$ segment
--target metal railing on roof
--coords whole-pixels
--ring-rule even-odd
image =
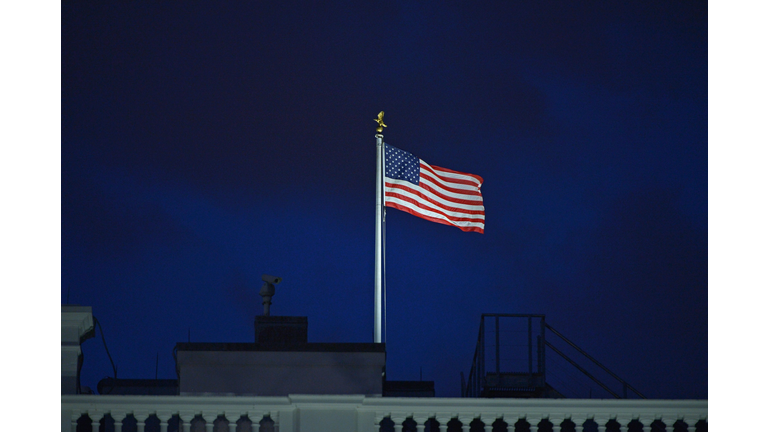
[[[466,382],[462,373],[461,393],[463,397],[493,397],[497,395],[519,394],[528,397],[542,397],[546,394],[563,396],[546,382],[546,351],[547,347],[616,399],[628,399],[628,390],[632,391],[637,397],[645,399],[644,395],[546,322],[543,314],[482,314],[476,347],[469,373]],[[621,395],[547,339],[546,330],[561,340],[599,368],[621,385],[622,391]],[[515,364],[502,366],[502,351],[503,346],[526,347],[527,357],[527,371],[519,361]],[[501,319],[522,321],[522,331],[520,326],[506,330],[506,336],[502,337]],[[486,355],[491,347],[493,371],[487,371],[488,361]],[[486,324],[487,319],[492,319],[494,327],[488,331]],[[527,332],[527,341],[520,341],[521,336],[513,333],[522,333],[523,339]],[[506,343],[509,338],[523,343]],[[535,344],[533,334],[537,334]],[[509,385],[513,381],[517,386]],[[534,345],[536,354],[534,358]],[[507,385],[503,385],[506,379]]]

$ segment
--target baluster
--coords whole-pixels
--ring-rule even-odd
[[[673,431],[677,429],[678,430],[684,430],[685,432],[689,432],[688,431],[687,425],[682,418],[678,418],[677,420],[672,422],[672,426],[671,430]]]
[[[607,419],[602,417],[594,417],[593,420],[597,425],[598,432],[606,432],[606,427]]]
[[[447,423],[452,419],[448,416],[444,415],[438,415],[435,417],[439,424],[439,431],[442,432],[447,432],[447,427],[448,429]]]
[[[258,432],[260,428],[260,422],[263,417],[263,413],[252,410],[248,410],[246,416],[250,424],[250,432]],[[258,419],[255,422],[254,419]]]
[[[562,428],[561,424],[564,420],[564,418],[551,418],[550,416],[549,420],[552,424],[552,428],[553,432],[561,432],[561,428]]]
[[[96,411],[89,411],[88,414],[91,419],[92,423],[92,432],[99,432],[100,420],[104,417],[105,413],[104,412]]]
[[[552,417],[548,417],[547,419],[551,424],[552,422],[552,432],[560,432],[560,430],[563,427],[559,424],[563,422],[563,419],[554,418]]]
[[[411,418],[416,422],[416,428],[417,432],[424,432],[425,430],[425,425],[429,418],[427,415],[423,414],[417,414],[419,415],[415,415]]]
[[[614,419],[619,425],[619,431],[622,432],[627,432],[628,430],[628,425],[631,420],[629,417],[622,417],[618,416]]]
[[[526,418],[526,420],[529,424],[529,431],[532,432],[538,432],[539,427],[538,426],[540,419],[532,418]]]
[[[549,421],[553,422],[552,423],[552,432],[560,432],[563,428],[563,423],[565,420],[565,418],[556,417],[554,420],[550,418]]]
[[[651,430],[651,424],[653,421],[653,419],[648,417],[638,417],[638,421],[641,423],[643,432],[650,432]]]
[[[149,414],[148,412],[140,411],[135,411],[134,410],[133,415],[136,420],[136,422],[137,432],[144,432],[145,428],[145,424],[148,418],[149,418]]]
[[[403,425],[401,424],[405,421],[406,417],[403,415],[398,415],[396,416],[390,416],[390,419],[393,421],[394,425],[394,431],[397,432],[402,432]]]
[[[474,418],[475,417],[467,416],[468,415],[461,416],[461,414],[458,418],[462,425],[461,424],[462,430],[464,432],[469,432],[470,430],[470,424]]]
[[[158,411],[160,412],[156,412],[156,416],[157,416],[160,422],[160,432],[167,432],[168,427],[168,423],[172,416],[171,412],[163,411]]]
[[[239,415],[233,412],[227,412],[226,411],[225,416],[228,422],[228,428],[229,432],[236,432],[237,426],[237,422],[242,415],[242,414]]]
[[[191,422],[194,418],[195,417],[194,413],[190,412],[180,412],[179,417],[182,422],[183,428],[183,432],[190,432],[191,428]]]
[[[207,412],[203,412],[201,416],[202,418],[205,422],[205,428],[206,432],[213,432],[214,424],[215,421],[218,416],[217,413],[208,411]]]
[[[495,422],[498,417],[498,415],[492,416],[485,415],[487,416],[481,416],[480,418],[481,420],[484,424],[484,431],[487,432],[492,432],[494,420]]]
[[[77,424],[77,422],[82,415],[82,413],[77,413],[73,412],[71,415],[71,432],[76,432]]]
[[[379,432],[381,428],[381,423],[386,416],[383,416],[385,415],[379,413],[375,413],[374,416],[374,431]]]
[[[585,418],[579,417],[577,418],[572,418],[573,423],[574,421],[575,427],[575,432],[583,432],[584,424],[586,420]]]
[[[122,432],[122,423],[125,418],[127,414],[126,412],[114,411],[113,411],[109,413],[112,417],[114,421],[114,431],[117,432]]]

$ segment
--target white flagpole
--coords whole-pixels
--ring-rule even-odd
[[[386,126],[383,122],[383,112],[381,112],[376,120],[378,125],[376,137],[377,152],[376,165],[376,223],[375,246],[375,269],[374,304],[374,343],[382,343],[382,303],[383,259],[383,219],[384,205],[383,198],[384,156],[383,136],[381,133]]]
[[[376,135],[377,149],[376,188],[376,223],[375,246],[375,275],[374,310],[374,343],[381,343],[382,329],[382,282],[383,264],[382,266],[383,254],[382,243],[383,237],[382,233],[383,223],[382,219],[383,215],[383,181],[382,177],[383,145],[383,137],[380,133]]]

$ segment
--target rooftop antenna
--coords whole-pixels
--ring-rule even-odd
[[[263,316],[270,316],[271,299],[275,292],[275,285],[280,283],[282,280],[282,278],[265,274],[261,276],[264,283],[259,293],[263,299]]]

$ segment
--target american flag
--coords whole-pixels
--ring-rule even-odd
[[[479,176],[430,165],[410,153],[385,143],[385,176],[384,201],[386,206],[398,209],[427,220],[457,227],[463,231],[484,233],[485,213],[480,189],[483,179]]]

